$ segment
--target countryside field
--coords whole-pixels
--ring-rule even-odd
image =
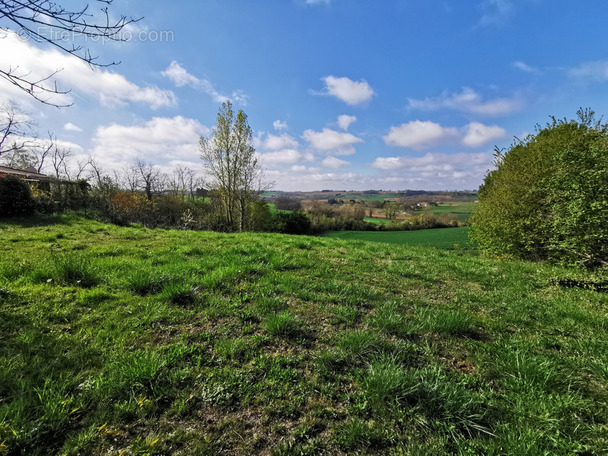
[[[427,455],[432,454],[599,455],[608,453],[608,297],[601,287],[565,287],[558,285],[605,282],[605,277],[537,263],[481,257],[472,251],[279,234],[227,234],[112,226],[68,215],[0,223],[0,455],[69,455],[260,454],[291,455],[352,454]]]
[[[426,229],[413,231],[340,231],[327,233],[325,237],[347,240],[369,241],[404,245],[434,247],[450,250],[457,249],[469,249],[473,247],[468,236],[469,227],[459,227],[455,228]]]

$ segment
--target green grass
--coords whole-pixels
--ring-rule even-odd
[[[350,193],[336,197],[339,199],[346,200],[353,199],[372,202],[373,201],[378,201],[393,200],[399,197],[397,193],[372,194],[355,193]]]
[[[156,455],[221,454],[389,454],[499,454],[563,455],[608,453],[608,295],[591,289],[560,287],[560,279],[605,281],[605,276],[534,263],[479,257],[475,250],[454,250],[422,246],[270,234],[228,234],[115,227],[70,216],[1,222],[0,248],[0,455],[92,454]],[[442,232],[466,235],[465,229],[370,234],[425,235]]]
[[[430,207],[434,215],[450,214],[454,214],[458,217],[460,221],[466,221],[470,218],[474,211],[477,206],[477,203],[472,201],[468,202],[448,203]],[[421,214],[423,210],[418,210],[420,211],[416,211],[417,214]]]
[[[468,237],[468,227],[460,227],[456,228],[429,229],[413,231],[343,231],[326,233],[325,237],[335,238],[344,240],[367,241],[404,245],[434,247],[442,249],[470,249],[473,247]]]
[[[288,210],[282,210],[276,209],[276,205],[273,203],[268,203],[268,204],[271,214],[284,213],[290,213],[294,211]]]
[[[363,221],[377,225],[385,225],[391,222],[391,220],[390,219],[382,218],[371,217],[367,217],[363,219],[365,220]]]

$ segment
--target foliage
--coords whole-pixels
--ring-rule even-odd
[[[311,223],[307,215],[302,211],[296,211],[289,213],[278,213],[273,216],[273,231],[285,234],[308,234],[311,229]]]
[[[262,181],[262,171],[257,159],[252,143],[252,133],[245,114],[241,109],[234,115],[231,102],[227,101],[223,103],[218,113],[216,124],[212,137],[208,139],[201,137],[200,142],[201,156],[211,179],[210,184],[219,203],[220,209],[228,230],[237,230],[242,231],[246,230],[248,209],[249,204],[256,199],[263,186]]]
[[[34,213],[36,205],[29,186],[24,180],[11,176],[0,177],[0,217],[6,217],[30,215]]]
[[[578,121],[555,120],[524,140],[515,144],[505,153],[497,152],[496,169],[488,174],[479,191],[479,208],[471,219],[473,239],[487,252],[497,255],[511,255],[523,258],[541,260],[549,259],[593,267],[608,263],[608,219],[607,202],[608,190],[608,136],[606,127],[594,120],[593,112],[580,110]]]

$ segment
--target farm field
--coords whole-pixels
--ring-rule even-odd
[[[438,206],[432,206],[431,208],[433,213],[437,215],[446,214],[456,214],[461,221],[467,221],[473,213],[476,207],[477,203],[473,202],[457,202],[459,203],[442,204]],[[418,214],[422,213],[422,211],[417,211]]]
[[[432,247],[451,250],[456,249],[471,249],[472,245],[468,237],[468,227],[429,229],[411,231],[342,231],[327,233],[325,237],[347,240],[369,241],[403,245],[420,246]]]
[[[339,197],[344,200],[353,199],[357,199],[363,201],[376,201],[393,200],[397,198],[399,194],[394,193],[370,194],[348,193],[350,194],[344,194]]]
[[[608,296],[589,284],[605,282],[607,277],[543,264],[478,257],[476,252],[353,240],[271,234],[233,234],[119,227],[67,216],[0,223],[0,455],[94,454],[146,455],[235,454],[311,455],[334,454],[481,454],[560,455],[608,453]],[[398,234],[424,235],[436,230]],[[443,230],[464,235],[464,229]],[[585,288],[559,286],[579,284]]]

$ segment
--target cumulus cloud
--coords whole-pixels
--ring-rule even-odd
[[[463,139],[463,144],[464,144],[470,147],[478,147],[490,141],[504,137],[506,133],[503,128],[496,126],[486,126],[477,122],[472,122],[467,127],[466,134]]]
[[[275,151],[283,149],[296,149],[299,145],[297,140],[291,136],[287,134],[283,134],[279,136],[268,134],[264,140],[259,142],[259,147]]]
[[[325,167],[334,169],[338,169],[345,166],[350,165],[350,162],[343,160],[330,156],[331,157],[327,157],[322,161],[322,165]]]
[[[383,178],[389,181],[394,177],[394,182],[401,182],[404,188],[422,188],[429,189],[448,188],[473,189],[478,187],[488,170],[493,167],[493,155],[489,153],[458,153],[454,154],[436,153],[429,153],[420,157],[403,156],[393,157],[378,157],[371,166],[380,171]]]
[[[346,77],[328,76],[322,79],[325,82],[326,86],[322,94],[334,96],[350,105],[357,105],[369,101],[374,94],[373,90],[365,80],[358,81],[354,81]]]
[[[259,154],[258,155],[262,162],[266,165],[291,164],[300,162],[305,160],[307,158],[302,153],[295,149],[285,149]]]
[[[523,108],[524,102],[518,98],[500,98],[484,101],[483,97],[470,88],[463,88],[460,93],[451,93],[445,92],[438,97],[420,99],[422,100],[408,98],[408,107],[413,110],[430,111],[434,111],[442,109],[449,109],[476,114],[491,116],[497,116],[509,114],[517,111]]]
[[[399,147],[408,147],[417,150],[424,149],[444,143],[461,143],[469,147],[478,147],[492,140],[500,138],[506,134],[505,130],[497,126],[487,126],[478,122],[473,122],[462,128],[448,127],[444,127],[439,124],[429,121],[421,121],[417,120],[395,127],[391,127],[389,134],[383,137],[384,141],[388,146]]]
[[[81,132],[83,131],[82,128],[81,128],[74,124],[70,122],[69,122],[65,124],[63,128],[67,131],[77,132]]]
[[[17,34],[11,31],[4,31],[0,43],[0,53],[3,57],[3,70],[7,71],[9,66],[18,75],[25,77],[29,80],[39,80],[47,77],[56,72],[45,84],[52,90],[56,85],[61,90],[71,90],[71,93],[48,95],[48,102],[59,104],[69,104],[73,102],[73,95],[86,95],[96,99],[105,106],[119,106],[129,102],[146,104],[154,109],[166,106],[176,105],[177,100],[172,91],[159,89],[155,86],[141,87],[128,80],[122,75],[107,70],[91,68],[88,64],[81,60],[65,54],[55,49],[43,49],[35,47],[27,41],[22,41]],[[22,99],[24,93],[8,83],[2,88],[12,95]]]
[[[363,140],[349,133],[343,133],[332,130],[328,128],[324,128],[321,132],[311,130],[307,130],[303,133],[302,138],[309,142],[312,147],[320,151],[331,152],[335,155],[351,155],[355,153],[355,149],[353,145],[364,141]]]
[[[340,128],[346,131],[352,123],[356,122],[358,117],[354,116],[344,115],[340,115],[338,118],[338,124]]]
[[[200,136],[209,134],[210,130],[195,120],[178,116],[173,118],[157,117],[143,124],[130,126],[115,124],[98,128],[93,139],[93,149],[90,154],[104,167],[111,169],[120,169],[126,164],[131,163],[140,158],[162,167],[172,168],[177,163],[188,163],[194,168],[202,169],[202,163],[199,157],[199,149],[198,144]]]
[[[401,125],[397,127],[391,127],[389,134],[383,137],[384,141],[388,146],[401,147],[410,147],[416,149],[421,149],[429,147],[458,138],[460,132],[455,128],[447,128],[433,122],[416,120]]]
[[[167,69],[160,74],[168,78],[178,87],[189,86],[208,94],[212,98],[214,102],[221,103],[228,101],[233,101],[245,105],[247,101],[247,96],[240,91],[233,91],[230,96],[224,95],[218,92],[210,81],[196,77],[188,72],[181,64],[176,61],[172,61]]]
[[[274,129],[278,131],[287,129],[288,127],[287,123],[279,120],[275,120],[273,123],[273,125]]]

